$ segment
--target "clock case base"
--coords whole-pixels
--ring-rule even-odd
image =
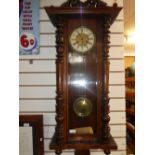
[[[66,143],[59,145],[56,143],[54,136],[50,144],[50,149],[55,150],[60,149],[61,146],[61,149],[69,149],[84,150],[89,150],[90,148],[93,149],[101,149],[106,150],[111,149],[109,150],[113,149],[117,149],[117,147],[116,143],[111,135],[110,134],[109,138],[108,138],[101,143],[97,142],[91,142],[75,141],[67,141]]]
[[[90,155],[90,150],[89,152],[90,147],[92,149],[102,149],[106,155],[109,155],[110,154],[110,150],[115,150],[117,149],[117,145],[112,136],[110,135],[108,139],[101,143],[97,142],[91,142],[75,141],[68,141],[60,146],[55,142],[55,137],[54,139],[55,135],[53,138],[51,142],[49,147],[51,148],[49,149],[55,150],[56,154],[58,154],[58,155],[62,153],[61,150],[66,149],[75,149],[75,155]]]

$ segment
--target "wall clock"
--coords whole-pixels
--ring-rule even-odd
[[[57,52],[56,67],[57,86],[56,107],[56,123],[55,133],[51,141],[50,148],[55,150],[56,155],[60,155],[63,149],[75,149],[75,155],[85,154],[85,155],[89,154],[89,149],[103,149],[106,154],[110,154],[110,149],[117,149],[116,143],[110,133],[109,123],[110,119],[109,114],[109,99],[108,95],[109,91],[109,61],[108,57],[109,47],[109,33],[110,33],[109,29],[121,9],[116,3],[110,8],[105,2],[98,0],[88,0],[84,2],[80,2],[79,0],[69,0],[58,7],[51,6],[49,7],[44,7],[51,21],[57,29],[56,34],[56,48]]]

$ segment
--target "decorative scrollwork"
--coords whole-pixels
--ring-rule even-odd
[[[85,6],[88,7],[105,7],[107,4],[105,2],[98,0],[88,0],[85,2]]]
[[[64,7],[78,7],[83,5],[82,1],[81,3],[80,0],[69,0],[61,5]]]
[[[86,2],[82,2],[79,0],[68,0],[68,1],[62,4],[61,6],[66,7],[84,7],[91,8],[100,7],[104,7],[108,5],[104,2],[100,0],[87,0]]]
[[[64,59],[64,31],[63,33],[64,28],[64,24],[63,21],[64,23],[63,17],[62,19],[59,15],[56,19],[55,17],[55,26],[57,27],[56,36],[56,44],[57,56],[56,63],[62,63]]]

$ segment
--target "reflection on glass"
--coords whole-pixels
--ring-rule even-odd
[[[68,91],[70,96],[69,101],[69,107],[70,105],[69,114],[70,117],[69,122],[69,133],[72,134],[92,134],[94,135],[96,131],[96,124],[94,123],[96,119],[96,118],[91,117],[94,116],[91,114],[95,114],[96,110],[96,99],[97,91],[96,87],[97,83],[97,75],[96,68],[97,70],[96,61],[97,63],[96,56],[96,51],[78,52],[70,47],[68,54],[68,77],[69,91]],[[90,119],[94,120],[92,122],[88,121]]]
[[[83,80],[75,80],[71,82],[71,84],[76,85],[82,87],[86,87],[87,82],[84,78]]]
[[[70,53],[69,56],[69,63],[72,64],[78,64],[83,62],[83,56],[76,53],[72,54],[74,53]]]

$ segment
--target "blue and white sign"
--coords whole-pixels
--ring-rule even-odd
[[[19,19],[20,17],[19,24],[19,54],[22,55],[29,55],[38,54],[39,52],[39,46],[40,42],[39,37],[39,13],[40,1],[38,0],[19,0]]]

